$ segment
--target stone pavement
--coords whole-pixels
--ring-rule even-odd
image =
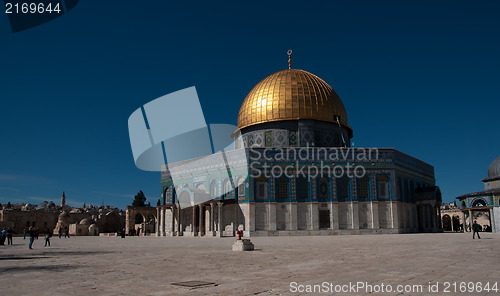
[[[371,295],[500,295],[500,292],[459,293],[461,282],[490,283],[500,282],[500,234],[483,233],[481,240],[472,240],[470,233],[443,233],[439,234],[416,234],[308,237],[262,237],[252,238],[256,250],[252,252],[235,252],[231,250],[235,238],[144,237],[73,237],[69,239],[52,238],[52,247],[43,248],[43,237],[35,242],[33,251],[27,248],[28,241],[18,237],[14,237],[15,246],[0,246],[0,295],[244,295],[364,295],[370,292],[362,289],[345,293],[335,293],[335,287],[339,288],[366,283],[370,284],[374,290],[389,285],[394,289],[401,284],[403,289],[421,284],[423,291],[411,292],[379,292]],[[175,287],[172,282],[199,281],[213,282],[218,285],[194,289]],[[311,285],[324,283],[332,292],[303,293],[290,291],[306,289]],[[439,284],[437,293],[428,292],[429,282]],[[445,281],[450,283],[450,293],[444,293]],[[456,283],[457,293],[453,292],[453,283]]]

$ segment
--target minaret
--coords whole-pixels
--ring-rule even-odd
[[[65,204],[65,200],[66,200],[64,191],[61,198],[61,207],[64,208]]]

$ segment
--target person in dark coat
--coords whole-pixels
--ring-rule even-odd
[[[474,220],[474,222],[472,226],[473,234],[473,239],[475,239],[475,235],[477,234],[478,239],[481,239],[479,233],[481,231],[481,227],[478,223],[477,225],[477,220]]]
[[[36,230],[32,227],[30,227],[29,230],[29,240],[30,238],[29,245],[29,249],[33,249],[32,246],[36,236]]]
[[[50,246],[50,239],[52,236],[52,231],[49,229],[47,229],[47,232],[45,238],[45,243],[44,247],[48,246],[46,245]]]
[[[13,232],[12,228],[9,228],[7,231],[7,237],[8,245],[13,245],[13,241],[12,241],[14,230]]]
[[[4,245],[5,239],[6,241],[6,231],[7,230],[3,229],[2,230],[0,233],[0,245]]]

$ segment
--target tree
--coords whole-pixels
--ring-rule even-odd
[[[11,208],[12,206],[10,202],[10,200],[7,204],[7,208]]]
[[[158,199],[157,204],[157,206],[160,206],[161,204],[160,199]]]
[[[143,192],[141,191],[139,191],[138,194],[136,194],[133,201],[132,206],[137,207],[144,207],[145,205],[146,198]]]

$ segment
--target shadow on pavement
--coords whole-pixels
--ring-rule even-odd
[[[0,274],[3,273],[23,272],[38,271],[52,271],[61,272],[79,267],[78,265],[45,265],[43,266],[26,266],[12,267],[8,267],[0,268]]]

